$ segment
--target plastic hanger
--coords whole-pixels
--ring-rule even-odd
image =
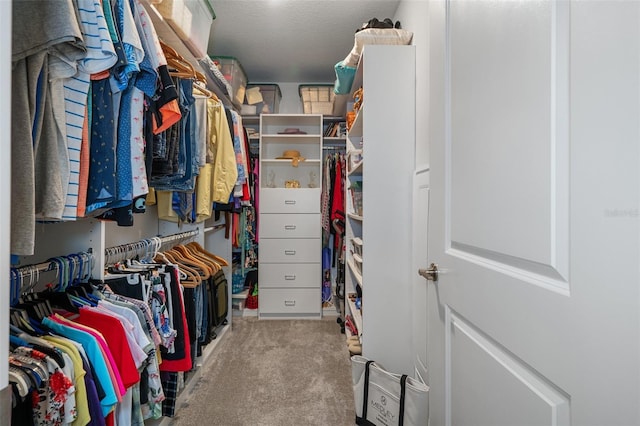
[[[64,261],[67,269],[67,284],[66,282],[67,287],[73,285],[78,266],[76,260],[71,256],[64,256],[60,258]]]
[[[20,292],[21,282],[21,278],[20,274],[17,269],[11,267],[10,274],[10,305],[12,306],[18,303]]]
[[[29,300],[31,301],[26,301],[18,305],[18,307],[26,310],[28,317],[40,323],[47,315],[46,308],[42,301],[34,300]]]
[[[65,290],[71,297],[72,302],[79,304],[78,300],[74,300],[74,296],[79,299],[81,304],[94,306],[95,302],[91,300],[85,288],[79,285],[84,274],[82,270],[85,262],[82,260],[80,255],[70,255],[66,257],[70,269],[69,276],[69,285]]]
[[[19,381],[21,387],[27,387],[27,392],[32,389],[38,389],[39,385],[41,381],[30,369],[25,368],[21,365],[15,361],[10,363],[9,370],[10,377]]]
[[[27,373],[32,380],[37,384],[35,388],[39,388],[41,383],[45,381],[48,381],[49,377],[46,364],[42,361],[13,353],[9,354],[9,363]]]
[[[68,283],[68,269],[65,261],[63,258],[57,257],[48,260],[57,266],[57,272],[58,284],[54,286],[50,286],[49,290],[38,293],[37,294],[38,299],[48,300],[50,304],[72,312],[77,313],[78,311],[77,307],[72,301],[69,294],[64,291],[67,287]]]
[[[146,244],[144,256],[139,260],[143,263],[147,263],[152,264],[154,261],[154,259],[159,250],[161,241],[159,237],[153,237],[144,241]]]
[[[70,299],[73,304],[79,307],[86,306],[98,306],[91,302],[86,298],[81,297],[73,295],[74,294],[69,294]]]
[[[19,308],[10,308],[10,323],[17,328],[31,335],[35,335],[36,333],[34,329],[31,325],[26,310]]]
[[[75,285],[70,287],[66,290],[66,293],[70,295],[72,302],[74,297],[83,300],[88,304],[92,305],[93,307],[94,302],[90,300],[89,294],[87,292],[85,288],[79,285]]]
[[[48,261],[53,263],[57,266],[58,270],[58,284],[56,287],[57,290],[61,291],[65,290],[69,283],[69,269],[68,265],[67,260],[62,257],[56,257],[48,260]]]
[[[17,391],[19,396],[23,398],[28,395],[30,388],[30,381],[26,373],[20,369],[16,367],[9,367],[8,373],[9,379],[11,382],[16,384]]]
[[[69,293],[57,291],[46,291],[44,292],[38,293],[38,297],[45,300],[48,300],[51,305],[74,313],[78,313],[78,308],[71,298],[71,296]]]
[[[32,264],[20,270],[22,271],[19,272],[21,279],[21,287],[20,292],[24,294],[32,292],[34,288],[37,283],[37,279],[34,277],[38,273],[36,269]],[[29,279],[27,284],[25,278],[28,274]]]

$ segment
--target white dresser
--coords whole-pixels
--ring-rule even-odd
[[[320,318],[322,314],[321,297],[321,216],[322,142],[323,124],[322,115],[300,114],[263,114],[260,120],[259,222],[259,303],[258,314],[260,319],[289,318]]]

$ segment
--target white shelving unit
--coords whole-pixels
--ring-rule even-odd
[[[301,114],[263,114],[260,118],[260,190],[259,220],[260,238],[259,261],[259,318],[318,318],[322,317],[321,296],[321,222],[320,205],[322,174],[322,137],[323,123],[321,115]],[[296,158],[282,158],[287,151],[297,151]],[[298,129],[298,133],[287,132],[287,129]]]
[[[358,328],[364,357],[375,360],[396,371],[412,371],[409,347],[411,340],[410,296],[411,292],[411,184],[414,165],[415,127],[415,50],[413,46],[366,45],[354,81],[353,90],[363,87],[363,102],[347,136],[347,213],[346,242],[347,246],[346,305]],[[356,208],[349,187],[360,186],[362,193],[362,209]],[[349,298],[349,293],[362,294],[360,311]],[[403,349],[390,352],[390,347]]]
[[[334,136],[323,136],[323,147],[331,149],[332,148],[342,150],[346,149],[346,125],[345,121],[344,116],[323,116],[323,121],[324,129],[330,128],[334,126],[340,126],[340,123],[342,123],[342,133],[337,128]]]

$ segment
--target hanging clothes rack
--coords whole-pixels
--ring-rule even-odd
[[[55,280],[62,289],[66,288],[69,284],[77,280],[84,280],[90,278],[93,267],[94,259],[92,252],[87,251],[51,258],[44,262],[16,267],[10,269],[11,305],[17,303],[20,296],[33,291],[40,281],[42,275],[51,272],[55,272]]]
[[[182,232],[165,236],[146,239],[141,240],[136,242],[128,243],[106,248],[104,252],[105,256],[105,265],[110,265],[130,259],[135,258],[151,260],[158,252],[169,247],[192,239],[200,233],[199,228],[194,230]]]
[[[221,223],[223,224],[216,224],[210,227],[206,228],[205,227],[205,232],[213,232],[224,229],[228,226],[227,225],[226,223]]]
[[[195,230],[187,231],[183,232],[161,237],[159,237],[160,241],[160,250],[179,244],[192,239],[198,235],[199,235],[200,229],[193,229]]]

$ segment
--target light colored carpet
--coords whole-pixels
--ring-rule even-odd
[[[344,337],[333,316],[319,320],[259,320],[255,318],[234,318],[232,327],[218,344],[210,362],[202,368],[202,376],[195,384],[192,391],[176,409],[176,415],[170,424],[178,426],[196,425],[245,426],[299,426],[303,425],[332,426],[354,425],[354,407],[349,354]]]

